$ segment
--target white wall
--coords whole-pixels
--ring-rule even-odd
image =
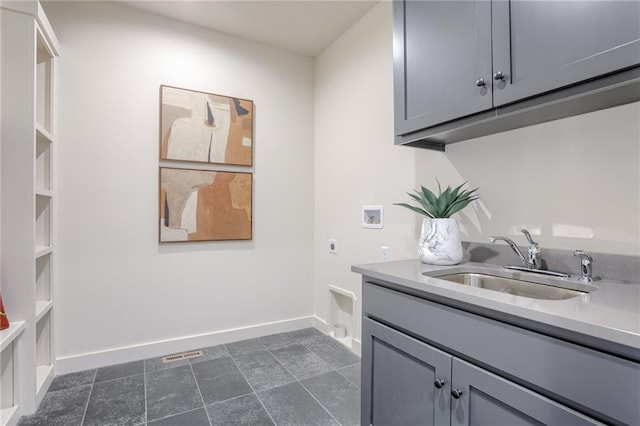
[[[182,346],[220,342],[220,337],[209,333],[300,318],[305,321],[285,323],[281,328],[312,324],[313,143],[313,60],[109,3],[79,2],[69,3],[47,2],[44,6],[63,48],[59,64],[59,137],[57,173],[57,292],[58,372],[167,352],[168,345],[143,345],[204,334],[204,338],[183,341]],[[255,101],[254,186],[254,241],[158,245],[159,86],[163,84],[247,98]],[[108,353],[119,348],[129,351]],[[180,349],[180,341],[170,347]]]
[[[315,68],[315,157],[314,296],[316,315],[328,321],[329,292],[327,287],[332,284],[356,294],[360,302],[360,277],[349,271],[352,264],[379,261],[381,245],[389,246],[391,259],[415,257],[417,252],[416,228],[412,213],[390,204],[402,200],[402,194],[416,183],[416,150],[393,146],[392,37],[391,2],[381,2],[316,59]],[[362,229],[360,218],[362,205],[384,205],[384,229]],[[329,254],[329,239],[338,239],[338,254]]]
[[[393,146],[392,49],[391,4],[382,1],[314,61],[114,5],[46,2],[45,7],[63,47],[60,63],[60,139],[58,171],[58,314],[59,357],[72,361],[89,352],[101,351],[294,318],[308,319],[313,314],[328,322],[329,284],[334,284],[360,296],[360,277],[349,271],[352,264],[380,261],[380,245],[390,246],[392,260],[416,257],[420,217],[391,203],[407,200],[404,192],[421,184],[468,182],[481,187],[482,203],[460,217],[469,241],[486,241],[490,234],[504,234],[517,225],[540,225],[542,247],[572,248],[628,254],[640,254],[639,103],[450,145],[446,153]],[[211,243],[163,246],[157,245],[158,87],[161,83],[253,99],[256,103],[254,241],[250,243]],[[361,205],[382,204],[386,210],[383,230],[363,229],[360,224]],[[593,238],[581,239],[552,236],[553,224],[576,225],[593,229]],[[328,254],[328,239],[338,239],[338,254]]]
[[[537,241],[544,247],[634,255],[640,256],[640,102],[629,104],[454,144],[448,146],[445,155],[449,163],[443,173],[452,179],[456,176],[480,187],[484,209],[471,210],[461,220],[468,232],[466,240],[488,242],[488,235],[519,235],[516,240],[524,244],[525,240],[518,231],[523,225],[540,231]],[[420,181],[428,182],[438,175],[424,170],[419,175]]]
[[[581,248],[590,251],[640,255],[640,102],[450,145],[444,153],[413,148],[393,146],[392,49],[391,4],[383,1],[316,59],[315,140],[315,170],[314,299],[316,315],[328,321],[329,312],[328,286],[332,284],[360,294],[360,277],[350,271],[350,265],[380,261],[380,245],[390,246],[391,260],[416,257],[420,217],[391,203],[409,200],[405,192],[422,184],[437,190],[436,177],[444,184],[456,185],[466,181],[480,188],[482,203],[471,206],[459,217],[466,241],[487,242],[490,235],[516,234],[515,241],[524,244],[525,240],[518,231],[522,225],[539,227],[541,235],[535,236],[543,248]],[[383,230],[361,229],[359,220],[360,209],[363,204],[384,204],[385,225]],[[553,235],[554,224],[562,235],[579,231],[584,236],[593,230],[591,239]],[[339,254],[328,254],[328,238],[338,239]],[[359,303],[355,317],[361,316]],[[356,337],[361,331],[357,323]]]

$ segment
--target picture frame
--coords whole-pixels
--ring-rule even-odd
[[[253,173],[165,167],[159,167],[159,243],[206,241],[252,240]]]
[[[384,225],[383,205],[368,205],[366,206],[362,206],[362,210],[361,219],[363,228],[382,229]]]
[[[160,160],[178,161],[245,166],[252,166],[253,162],[254,103],[250,100],[164,85],[160,85]]]

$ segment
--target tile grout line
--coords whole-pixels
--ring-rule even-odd
[[[299,344],[306,349],[312,354],[316,356],[328,366],[330,370],[322,372],[306,377],[299,379],[281,363],[277,356],[270,350],[272,349],[267,348],[268,351],[285,370],[294,377],[295,381],[300,382],[300,380],[304,380],[312,377],[316,377],[320,375],[333,371],[337,370],[334,368],[326,361],[316,353],[302,344]],[[276,350],[281,349],[286,346],[290,346],[298,343],[291,343],[293,344],[278,347],[273,349]]]
[[[152,419],[151,423],[156,422],[163,420],[169,419],[169,418],[181,415],[195,411],[202,409],[204,409],[202,407],[199,407],[195,408],[179,412],[170,414],[156,419]],[[143,426],[143,424],[139,424],[141,425],[136,425],[139,426]],[[144,423],[145,426],[148,423]]]
[[[329,409],[324,406],[315,396],[312,392],[308,390],[304,384],[300,381],[299,382],[300,384],[303,388],[321,407],[322,408],[338,423],[338,425],[342,426],[342,423],[335,418],[333,414],[329,411]]]
[[[276,355],[272,353],[270,348],[266,348],[276,360],[277,362],[281,364],[283,368],[288,371],[305,390],[330,416],[334,420],[339,424],[337,425],[342,425],[326,407],[308,390],[304,384],[283,365],[280,362]],[[310,348],[306,346],[302,341],[297,342],[311,353],[315,355],[328,365],[331,366],[329,362],[325,361],[322,357]],[[302,379],[304,380],[334,371],[341,376],[343,376],[338,372],[338,368],[332,368],[330,371],[322,373]],[[352,365],[356,364],[358,362],[355,362],[339,368],[343,368]],[[352,383],[352,382],[345,377],[348,383]],[[315,337],[307,340],[312,340],[316,339]],[[276,350],[279,348],[273,348]],[[357,387],[360,389],[360,386]]]
[[[338,425],[343,425],[331,413],[309,390],[289,369],[283,365],[275,354],[271,352],[271,349],[267,348],[272,357],[290,374],[291,374],[296,381],[320,406],[330,417],[338,423]],[[328,365],[329,365],[321,356],[317,354],[313,351],[305,346],[303,342],[295,342],[300,344],[304,348],[324,361]],[[336,371],[335,370],[326,371],[317,375],[312,377],[316,377],[330,372],[331,371]],[[280,347],[288,346],[289,345],[284,345]],[[312,378],[310,377],[306,377],[306,379]],[[277,347],[273,349],[278,349]]]
[[[147,381],[146,364],[146,360],[143,360],[143,371],[144,393],[144,424],[146,425],[148,421],[148,417],[147,396]]]
[[[360,389],[361,389],[361,385],[359,385],[355,383],[349,378],[339,371],[343,368],[349,367],[347,366],[344,367],[340,367],[340,369],[339,369],[334,370],[342,377],[350,383],[356,386]],[[356,364],[351,364],[350,366],[352,366]]]
[[[194,372],[192,363],[189,363],[189,367],[195,382],[198,393],[202,402],[202,407],[204,410],[208,421],[210,426],[212,425],[212,423],[207,410],[206,408],[206,404],[203,397],[200,387]],[[226,346],[225,349],[226,351]]]
[[[98,369],[96,369],[92,381],[90,390],[85,407],[81,421],[81,425],[84,425],[86,415],[91,396],[92,395],[95,383],[95,380],[97,376]]]
[[[317,399],[292,372],[287,369],[271,351],[268,347],[267,349],[269,352],[280,365],[290,374],[294,377],[296,383],[300,384],[307,393],[319,404],[321,408],[325,410],[333,420],[334,420],[341,426],[341,424],[326,407],[322,404]],[[303,345],[306,349],[313,353],[314,352],[307,348]],[[325,374],[329,372],[327,372],[320,374]],[[312,376],[315,377],[317,376]]]
[[[266,413],[275,426],[277,426],[277,424],[266,407],[251,383],[249,381],[238,365],[232,354],[228,350],[227,346],[225,344],[225,348],[229,354],[230,357],[235,366],[243,377],[251,389],[253,393],[256,397]],[[268,348],[263,344],[267,350],[268,352]],[[241,354],[235,354],[238,355],[243,355]]]

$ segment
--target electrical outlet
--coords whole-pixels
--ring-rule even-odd
[[[333,239],[330,239],[329,242],[329,253],[333,254],[337,254],[337,240]]]
[[[381,257],[383,262],[385,262],[389,261],[389,247],[385,246],[381,246]]]

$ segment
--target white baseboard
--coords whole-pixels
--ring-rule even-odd
[[[329,326],[325,322],[314,316],[304,317],[244,327],[170,339],[110,349],[88,353],[57,358],[56,363],[56,374],[58,375],[139,360],[158,357],[174,353],[193,350],[201,348],[269,335],[277,333],[292,331],[313,326],[326,334]]]
[[[328,335],[331,335],[328,322],[314,315],[313,320],[313,327],[319,330]],[[351,351],[357,355],[361,357],[361,341],[355,338],[351,338]]]
[[[139,360],[158,357],[174,353],[193,350],[216,345],[265,336],[272,334],[291,331],[309,327],[313,327],[329,335],[329,325],[326,321],[316,316],[304,317],[226,330],[147,343],[64,357],[57,358],[55,367],[56,375],[60,375],[80,371]],[[352,352],[361,357],[361,342],[354,338],[351,347]]]

